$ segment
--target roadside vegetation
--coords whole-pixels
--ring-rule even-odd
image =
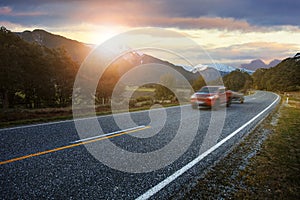
[[[0,128],[8,127],[13,126],[19,125],[39,123],[55,121],[73,119],[72,110],[72,106],[67,107],[57,108],[40,108],[36,109],[14,108],[4,110],[0,110]],[[148,88],[142,87],[140,88],[128,88],[128,90],[132,90],[134,91],[129,103],[129,112],[144,110],[148,110],[155,104],[159,104],[165,107],[175,106],[179,104],[177,100],[173,98],[170,100],[166,99],[161,101],[161,98],[155,99],[155,88]],[[112,114],[111,108],[111,104],[98,104],[95,111],[96,115],[105,115]],[[125,112],[125,110],[114,110],[114,113],[119,112]],[[85,113],[82,117],[89,116],[90,113]]]
[[[263,145],[261,150],[257,156],[253,158],[247,168],[239,174],[239,178],[243,181],[244,186],[239,188],[239,190],[233,196],[237,198],[260,199],[300,199],[300,125],[300,93],[293,93],[292,98],[288,104],[284,103],[280,110],[280,115],[278,123],[269,137]]]

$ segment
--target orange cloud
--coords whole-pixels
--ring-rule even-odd
[[[235,20],[232,18],[208,17],[190,18],[168,18],[162,17],[160,18],[152,18],[144,19],[147,25],[148,24],[157,24],[163,26],[171,27],[175,27],[189,29],[217,29],[238,30],[243,30],[247,31],[255,29],[257,27],[252,27],[250,24],[245,21],[237,20]]]
[[[110,24],[117,25],[132,27],[161,27],[165,28],[170,27],[174,28],[174,27],[182,29],[209,29],[232,30],[237,30],[249,32],[254,31],[266,31],[266,28],[259,27],[251,25],[246,21],[242,20],[237,20],[233,18],[209,17],[200,17],[196,18],[190,17],[170,17],[161,15],[159,10],[153,9],[152,15],[149,15],[149,10],[151,8],[137,4],[137,5],[130,6],[127,10],[125,5],[123,10],[118,10],[110,8],[105,9],[103,8],[98,13],[96,8],[92,10],[88,13],[84,12],[78,13],[73,17],[78,20],[83,19],[92,23],[100,25]]]

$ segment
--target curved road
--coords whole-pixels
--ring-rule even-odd
[[[272,93],[259,91],[252,95],[246,97],[244,104],[234,103],[227,109],[221,109],[217,111],[203,110],[192,110],[190,106],[173,107],[165,109],[146,111],[135,112],[128,114],[138,127],[134,128],[128,125],[131,129],[121,132],[116,123],[111,115],[97,118],[103,129],[104,133],[110,133],[107,137],[93,138],[81,141],[76,131],[73,120],[67,121],[0,129],[0,144],[1,152],[0,156],[1,184],[0,199],[36,199],[47,198],[60,199],[64,198],[87,199],[135,199],[160,198],[167,199],[194,177],[198,175],[227,151],[258,124],[261,120],[269,114],[279,101],[279,97]],[[164,167],[153,171],[142,173],[135,173],[125,172],[135,168],[134,163],[126,163],[126,158],[122,160],[122,156],[110,152],[109,162],[116,163],[120,162],[127,168],[123,171],[113,169],[99,161],[88,151],[91,146],[104,147],[109,141],[119,148],[137,154],[144,154],[148,152],[155,152],[169,144],[175,138],[183,119],[188,124],[183,131],[187,133],[177,141],[177,148],[171,149],[170,154],[179,152],[187,141],[191,141],[187,149],[182,152],[175,161]],[[208,127],[213,121],[212,116],[220,116],[226,111],[226,117],[220,133],[214,138],[207,134]],[[146,168],[151,165],[157,165],[166,160],[166,154],[155,157],[155,163],[149,159],[149,163],[145,162],[141,164]],[[129,113],[116,115],[121,120]],[[195,134],[190,133],[193,126],[197,126]],[[181,113],[190,113],[182,117]]]

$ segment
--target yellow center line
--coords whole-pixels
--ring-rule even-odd
[[[78,143],[73,144],[60,147],[44,151],[39,152],[32,154],[27,155],[15,158],[9,160],[1,161],[0,164],[1,165],[10,163],[22,160],[29,158],[38,156],[42,155],[59,151],[66,149],[72,148],[74,147],[83,145],[99,141],[106,139],[108,139],[130,133],[139,131],[150,128],[150,126],[145,126],[145,127],[129,131],[127,131],[112,135],[103,137]]]

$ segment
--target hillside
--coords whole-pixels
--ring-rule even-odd
[[[18,32],[14,34],[16,34],[21,38],[26,41],[32,43],[36,43],[43,46],[50,48],[59,48],[63,47],[70,55],[74,61],[81,63],[85,58],[91,50],[91,48],[87,45],[83,43],[63,37],[63,36],[53,34],[48,32],[44,30],[37,29],[33,31],[30,31]]]
[[[61,49],[51,49],[39,44],[26,42],[15,34],[3,27],[0,28],[0,64],[1,68],[0,73],[0,107],[4,108],[4,109],[17,107],[34,108],[64,106],[69,105],[71,101],[72,88],[79,65],[73,61],[65,51]]]
[[[255,60],[254,60],[247,64],[241,64],[240,68],[245,69],[251,70],[254,71],[261,68],[267,69],[275,66],[281,62],[281,61],[276,59],[271,61],[269,64],[264,63],[262,60],[258,59],[257,59]]]
[[[253,75],[254,86],[255,88],[260,90],[277,91],[295,91],[300,90],[300,61],[299,56],[298,58],[296,53],[296,56],[289,58],[285,59],[276,66],[272,68],[268,69],[260,69],[256,71]]]
[[[167,61],[162,60],[153,56],[146,54],[141,54],[141,55],[135,52],[129,52],[118,59],[112,63],[112,65],[107,69],[108,73],[105,73],[104,76],[109,76],[107,77],[115,76],[122,77],[125,73],[134,68],[139,66],[142,62],[143,64],[144,65],[149,64],[153,64],[150,71],[145,70],[141,71],[142,70],[135,71],[135,74],[134,79],[143,82],[145,74],[150,73],[151,73],[152,76],[156,77],[160,77],[164,75],[165,74],[169,73],[169,70],[172,69],[177,71],[182,75],[190,82],[192,82],[197,79],[199,78],[199,73],[192,73],[186,70]],[[162,68],[160,67],[155,67],[158,66],[161,65],[166,66]],[[129,81],[128,83],[124,83],[130,85]],[[110,74],[109,71],[113,71]],[[160,65],[155,65],[158,64]]]

